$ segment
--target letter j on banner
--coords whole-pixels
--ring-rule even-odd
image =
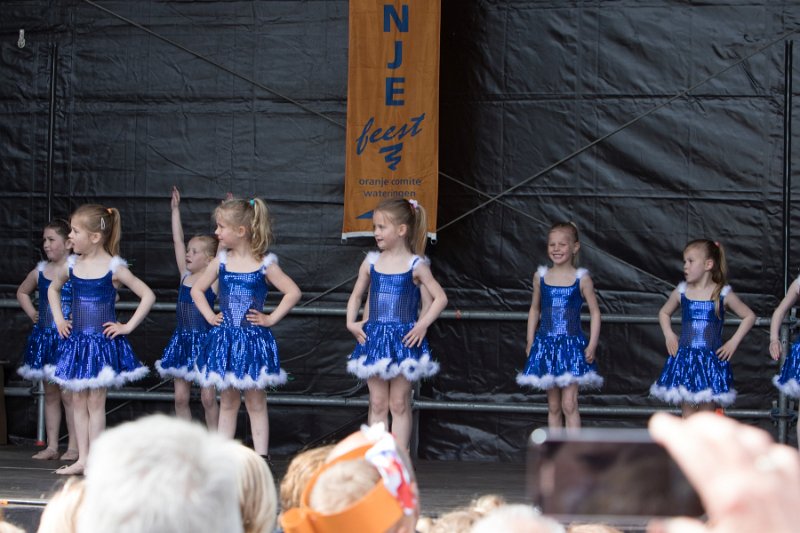
[[[389,198],[415,199],[428,212],[428,235],[435,239],[438,193],[438,132],[440,0],[349,0],[349,57],[344,214],[342,237],[372,236],[372,211],[380,201]]]

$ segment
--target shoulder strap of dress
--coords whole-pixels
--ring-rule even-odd
[[[548,271],[549,270],[547,266],[541,265],[537,267],[537,273],[539,276],[541,281],[544,277]]]
[[[43,273],[45,268],[47,264],[47,261],[46,261],[42,260],[44,261],[39,261],[36,266],[37,271],[41,273]]]
[[[581,278],[587,274],[588,274],[588,270],[584,268],[578,268],[576,271],[576,279],[580,280]]]
[[[681,294],[685,294],[687,286],[686,282],[680,282],[676,287],[679,293]]]
[[[376,251],[367,252],[366,259],[370,265],[374,265],[380,255],[380,252]]]
[[[732,290],[732,288],[730,285],[726,285],[721,289],[720,296],[724,297],[728,295]]]
[[[427,256],[423,256],[413,255],[410,261],[410,268],[412,271],[421,264],[430,265],[430,261]]]
[[[72,254],[68,256],[67,261],[67,265],[69,269],[71,269],[75,266],[78,256],[74,254]]]
[[[269,253],[264,256],[262,261],[262,265],[261,269],[262,273],[266,272],[268,267],[273,264],[278,265],[278,260],[277,256],[273,253]]]
[[[109,269],[113,274],[119,266],[126,267],[128,266],[127,261],[119,256],[113,256],[109,264]]]
[[[227,256],[227,252],[225,249],[221,249],[218,254],[219,263],[222,265],[226,264]]]

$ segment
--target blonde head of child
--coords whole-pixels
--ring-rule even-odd
[[[301,496],[309,480],[324,463],[328,455],[333,448],[333,445],[325,445],[300,452],[290,462],[285,475],[281,480],[279,493],[281,509],[286,510],[300,505]]]
[[[268,208],[265,202],[259,198],[254,198],[249,200],[239,199],[228,199],[221,203],[214,211],[214,218],[217,224],[216,236],[219,240],[219,244],[224,248],[230,248],[243,240],[249,243],[250,253],[255,258],[260,259],[273,241],[272,225]]]
[[[96,204],[86,204],[79,207],[72,215],[71,220],[72,232],[70,236],[75,252],[84,254],[96,248],[101,247],[107,253],[112,256],[118,255],[121,235],[121,223],[119,211],[115,208],[109,208]]]
[[[380,202],[373,212],[373,220],[376,230],[376,240],[381,248],[380,230],[378,226],[391,224],[404,243],[408,251],[413,254],[423,256],[425,251],[427,235],[427,217],[425,209],[415,200],[395,199],[388,199]]]
[[[218,242],[213,236],[197,234],[193,236],[186,245],[186,270],[192,274],[203,271],[217,254]]]
[[[253,450],[235,441],[228,441],[235,467],[238,486],[238,496],[244,533],[270,533],[274,530],[277,513],[277,496],[272,474],[264,459]]]
[[[572,222],[558,222],[551,225],[548,231],[548,257],[553,263],[554,267],[560,266],[568,264],[573,267],[577,266],[580,247],[579,232],[576,224]]]
[[[299,506],[285,511],[280,521],[285,533],[297,533],[314,529],[331,531],[336,530],[360,531],[364,533],[413,533],[419,516],[418,490],[412,466],[406,453],[384,429],[383,424],[377,424],[350,435],[332,449],[326,462],[310,481],[303,494]]]

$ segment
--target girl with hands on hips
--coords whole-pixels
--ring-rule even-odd
[[[17,298],[23,310],[35,324],[28,339],[23,357],[24,362],[17,372],[26,379],[33,381],[42,380],[45,394],[45,409],[44,409],[47,447],[33,455],[32,459],[74,461],[78,455],[73,420],[71,391],[62,389],[51,380],[57,366],[61,337],[54,323],[47,296],[50,283],[56,272],[64,268],[72,247],[68,237],[71,230],[68,222],[62,219],[54,219],[45,226],[42,237],[42,247],[48,260],[38,263],[36,268],[27,275],[17,290]],[[63,402],[69,439],[67,451],[59,457],[59,434],[61,422],[61,406]],[[68,281],[61,289],[62,314],[69,316],[72,299],[71,287]],[[35,308],[30,294],[38,290],[39,311]]]
[[[48,298],[58,330],[65,339],[60,345],[58,364],[52,379],[63,388],[73,391],[73,414],[78,447],[78,457],[75,463],[56,471],[64,475],[82,474],[91,444],[105,427],[105,401],[107,386],[119,386],[146,376],[149,370],[136,358],[126,336],[137,328],[147,315],[155,301],[154,292],[127,268],[127,263],[118,256],[121,231],[120,215],[118,210],[94,204],[79,206],[70,219],[71,231],[69,235],[75,254],[69,257],[64,268],[58,271],[48,290]],[[141,300],[132,316],[126,323],[118,322],[115,312],[117,289],[120,284],[127,287]],[[72,288],[71,322],[65,319],[61,303],[61,290],[68,280]]]
[[[688,243],[683,250],[685,281],[679,284],[659,312],[659,319],[669,355],[659,378],[650,388],[651,395],[672,404],[680,405],[684,417],[699,411],[711,411],[716,405],[725,406],[732,404],[736,396],[729,362],[744,337],[755,323],[755,314],[738,297],[727,283],[727,266],[724,250],[720,243],[705,239],[697,239]],[[732,337],[726,342],[721,342],[726,308],[741,317],[741,323]],[[680,307],[682,311],[682,325],[680,338],[672,331],[671,316]]]
[[[223,202],[214,212],[217,239],[222,250],[192,286],[191,295],[199,311],[212,326],[203,349],[197,360],[196,379],[202,387],[215,387],[221,392],[218,432],[234,439],[242,391],[250,421],[255,452],[269,458],[269,427],[265,388],[285,383],[288,375],[280,366],[277,345],[270,328],[284,318],[300,299],[301,291],[294,282],[278,265],[277,256],[266,251],[273,240],[268,207],[262,199],[256,198],[250,200],[230,199]],[[269,314],[262,313],[268,290],[267,282],[284,294],[276,308]],[[215,313],[202,294],[217,280],[219,284],[219,313]]]
[[[368,424],[382,422],[394,434],[399,445],[408,447],[411,431],[411,386],[414,381],[434,375],[439,369],[438,363],[432,359],[426,338],[428,329],[447,305],[447,298],[444,291],[432,275],[428,261],[424,254],[427,236],[427,219],[425,209],[414,200],[394,199],[381,202],[373,212],[373,232],[379,252],[369,252],[359,268],[359,273],[347,305],[347,327],[357,340],[357,344],[348,361],[347,371],[368,382],[369,396]],[[369,291],[362,321],[357,320],[364,294]]]

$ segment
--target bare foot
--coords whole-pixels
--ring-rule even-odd
[[[33,459],[40,460],[56,460],[59,455],[57,449],[45,448],[32,456]]]
[[[65,453],[60,456],[59,460],[64,461],[75,461],[78,459],[79,455],[77,450],[73,449],[68,449]]]
[[[84,466],[81,462],[76,462],[70,465],[66,465],[59,468],[55,472],[56,474],[61,475],[84,475]]]

